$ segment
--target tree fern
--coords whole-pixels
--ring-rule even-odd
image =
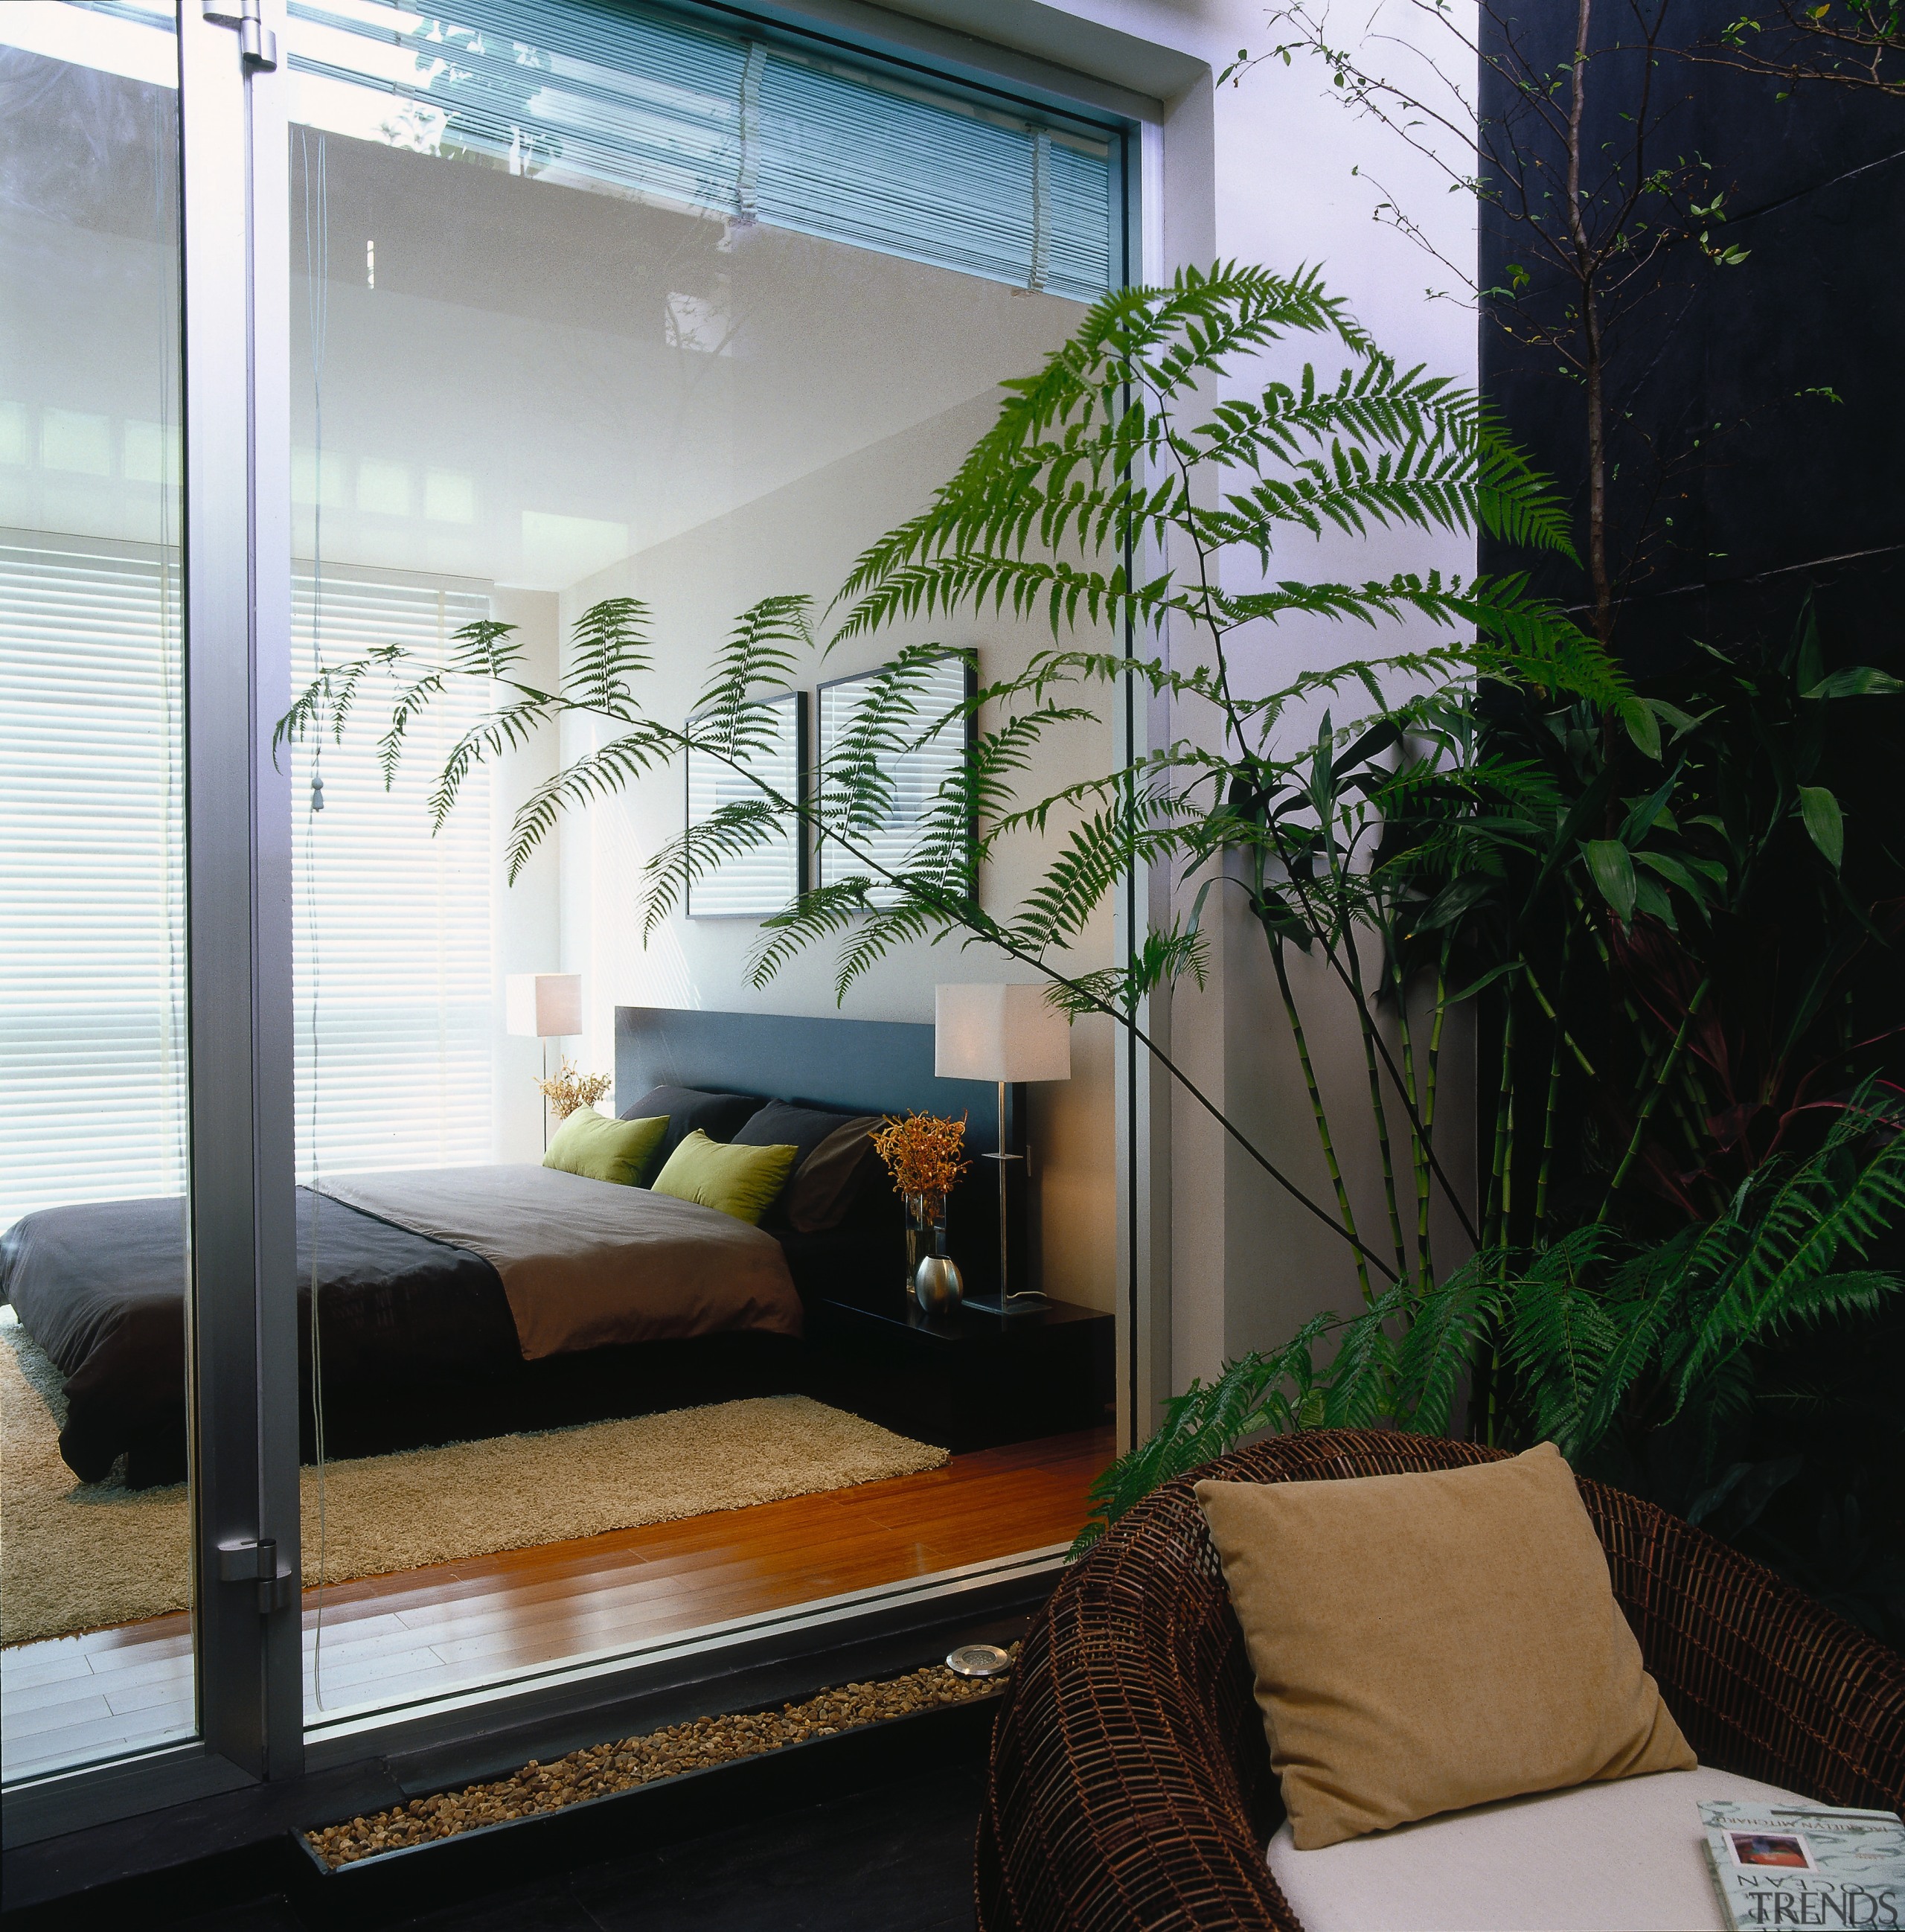
[[[1410,1136],[1400,1171],[1448,1183],[1360,975],[1362,938],[1394,926],[1410,902],[1393,870],[1365,876],[1381,825],[1372,796],[1408,727],[1407,687],[1468,688],[1480,674],[1624,701],[1619,671],[1521,580],[1428,570],[1348,579],[1302,574],[1293,553],[1324,531],[1514,530],[1538,546],[1558,542],[1552,488],[1506,446],[1469,392],[1384,356],[1313,268],[1287,275],[1222,262],[1105,297],[1039,370],[1010,382],[994,421],[926,506],[864,550],[829,609],[829,650],[895,624],[1000,612],[1045,626],[1052,642],[973,703],[937,707],[926,697],[950,647],[908,642],[865,680],[858,708],[822,760],[809,798],[781,795],[761,773],[778,694],[815,647],[805,598],[772,596],[742,614],[686,720],[658,718],[641,700],[656,657],[652,612],[635,598],[603,599],[578,621],[557,693],[523,682],[519,645],[506,625],[468,626],[441,666],[369,656],[305,692],[284,722],[294,737],[344,710],[375,672],[402,678],[382,746],[392,769],[419,712],[454,678],[486,680],[496,701],[453,748],[432,796],[440,824],[476,770],[557,718],[581,715],[610,733],[537,788],[518,814],[506,848],[512,878],[566,812],[612,795],[689,752],[724,763],[754,785],[752,799],[667,844],[644,874],[645,930],[674,910],[701,872],[792,832],[818,842],[827,882],[764,922],[750,972],[764,984],[808,946],[832,944],[838,997],[897,947],[930,940],[977,944],[1043,976],[1060,1006],[1112,1015],[1256,1162],[1370,1259],[1347,1218],[1309,1198],[1138,1024],[1141,994],[1204,966],[1201,905],[1132,936],[1124,966],[1077,972],[1069,956],[1134,867],[1184,878],[1246,854],[1252,912],[1273,946],[1317,944],[1356,1008],[1377,1115],[1399,1107]],[[1176,742],[1054,793],[1025,794],[1052,731],[1109,716],[1133,680],[1185,716]],[[1396,647],[1245,692],[1230,675],[1232,640],[1243,627],[1322,618],[1379,634],[1412,626],[1432,638],[1384,638]],[[970,731],[970,750],[895,853],[896,769],[922,746]],[[1276,736],[1291,709],[1327,692],[1368,708],[1335,733],[1324,787],[1310,756],[1282,757]],[[1040,840],[1042,876],[1016,907],[982,904],[978,878],[1022,837]],[[1320,345],[1297,374],[1238,388],[1252,356],[1293,335]],[[1186,669],[1148,642],[1175,622],[1201,634],[1206,659]],[[1220,552],[1257,559],[1264,580],[1242,585],[1214,567]],[[1342,1380],[1303,1400],[1365,1402],[1346,1357]],[[1346,1344],[1381,1359],[1380,1323]],[[1407,1271],[1398,1213],[1394,1270]]]

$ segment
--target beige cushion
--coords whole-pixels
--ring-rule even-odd
[[[1277,1883],[1306,1932],[1722,1932],[1725,1923],[1704,1850],[1697,1802],[1723,1798],[1750,1802],[1794,1802],[1797,1795],[1708,1767],[1512,1799],[1304,1852],[1294,1849],[1287,1823],[1271,1841],[1268,1858]]]
[[[1696,1760],[1664,1704],[1613,1594],[1604,1555],[1568,1466],[1551,1444],[1511,1459],[1447,1471],[1336,1480],[1196,1485],[1256,1674],[1256,1690],[1297,1847],[1306,1850],[1437,1813],[1586,1782],[1692,1767]]]

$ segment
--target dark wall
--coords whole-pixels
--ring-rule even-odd
[[[1831,659],[1896,663],[1905,608],[1905,100],[1814,82],[1780,99],[1781,83],[1672,57],[1658,76],[1668,112],[1650,162],[1704,161],[1730,218],[1713,234],[1749,254],[1739,267],[1713,268],[1690,242],[1670,248],[1658,262],[1648,302],[1612,341],[1611,517],[1616,562],[1628,574],[1614,642],[1637,675],[1671,668],[1696,639],[1724,647],[1769,633],[1784,638],[1807,593],[1815,597]],[[1481,326],[1483,382],[1519,439],[1570,487],[1584,476],[1586,436],[1581,389],[1557,372],[1553,354],[1518,347],[1485,315]],[[1610,61],[1589,68],[1592,148],[1612,155],[1625,146],[1634,69]],[[1550,0],[1525,0],[1514,32],[1564,68],[1576,10]],[[1672,0],[1669,25],[1683,48],[1738,15],[1736,0]],[[1483,286],[1499,285],[1510,262],[1531,262],[1526,234],[1484,215]],[[1600,0],[1597,27],[1611,36],[1630,23],[1626,0]],[[1581,575],[1558,570],[1549,586],[1572,604],[1586,596]],[[1499,82],[1484,85],[1484,113],[1502,111]]]

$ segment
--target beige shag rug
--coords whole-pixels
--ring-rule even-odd
[[[938,1468],[947,1454],[804,1396],[786,1395],[332,1463],[323,1477],[324,1580],[332,1583],[812,1494]],[[16,1324],[0,1328],[0,1643],[14,1644],[183,1610],[188,1604],[188,1504],[184,1486],[133,1492],[112,1484],[76,1485],[56,1447],[63,1406],[58,1370]],[[302,1474],[305,1584],[319,1582],[320,1478],[310,1467]]]

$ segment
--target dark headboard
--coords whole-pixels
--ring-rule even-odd
[[[620,1110],[653,1086],[667,1084],[742,1093],[868,1113],[898,1113],[914,1109],[954,1116],[967,1113],[968,1148],[980,1154],[997,1149],[996,1089],[986,1083],[941,1078],[934,1075],[934,1028],[928,1024],[621,1006],[616,1008],[615,1099]],[[1014,1115],[1022,1121],[1022,1089],[1009,1089],[1008,1140],[1016,1139]]]
[[[626,1108],[655,1085],[672,1084],[778,1098],[865,1113],[902,1113],[913,1109],[968,1118],[967,1150],[975,1157],[998,1149],[997,1088],[986,1083],[941,1078],[934,1074],[934,1028],[932,1024],[620,1006],[616,1008],[615,1107]],[[997,1168],[976,1159],[953,1197],[952,1250],[967,1270],[969,1294],[997,1290]],[[1025,1143],[1024,1088],[1008,1087],[1006,1136],[1009,1151],[1023,1152]],[[1017,1279],[1024,1280],[1025,1220],[1020,1196],[1022,1167],[1013,1166],[1012,1266]]]

